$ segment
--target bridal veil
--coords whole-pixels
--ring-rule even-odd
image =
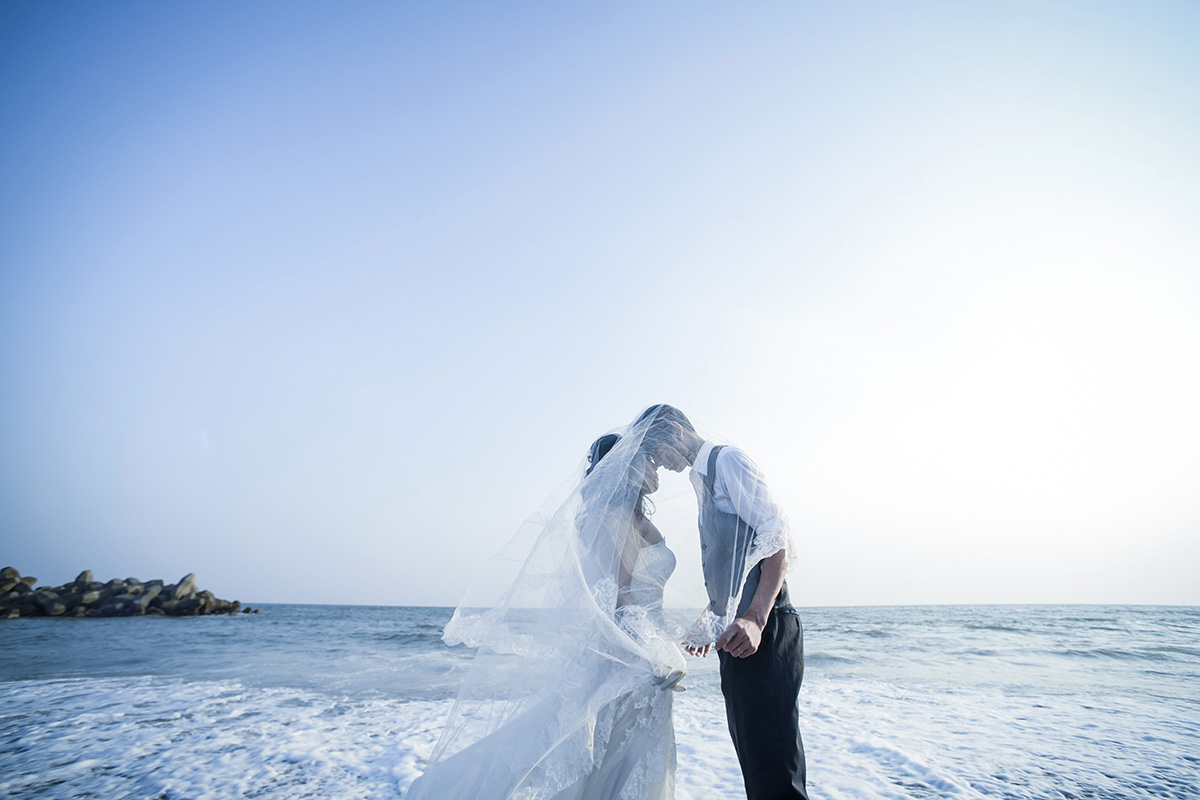
[[[593,791],[606,780],[618,781],[621,797],[670,797],[674,765],[674,743],[670,719],[670,695],[686,669],[679,646],[689,617],[663,611],[663,586],[675,561],[662,570],[643,557],[646,543],[636,541],[639,517],[652,508],[646,494],[658,486],[646,438],[656,436],[655,416],[651,413],[597,441],[567,484],[545,506],[543,512],[526,521],[509,547],[493,558],[484,577],[472,587],[446,627],[444,642],[477,649],[424,775],[413,784],[405,800],[491,799],[560,800],[618,795]],[[688,532],[673,540],[677,548],[697,548],[693,515]]]

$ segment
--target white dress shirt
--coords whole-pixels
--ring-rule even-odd
[[[726,445],[718,454],[716,461],[716,474],[713,483],[714,503],[719,510],[736,515],[751,526],[759,540],[787,542],[790,551],[790,531],[786,517],[772,499],[759,469],[740,449]],[[703,479],[707,474],[709,456],[714,446],[713,442],[705,441],[698,452],[689,475],[702,508]]]

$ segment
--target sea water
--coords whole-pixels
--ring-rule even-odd
[[[0,798],[280,798],[400,798],[426,761],[472,653],[439,640],[451,609],[264,605],[262,615],[182,618],[26,619],[0,621]],[[883,798],[1101,798],[1108,800],[1200,797],[1200,609],[1192,607],[946,606],[940,607],[802,608],[808,665],[800,701],[811,797],[848,800]],[[677,797],[687,800],[744,797],[736,758],[727,736],[716,658],[690,659],[686,691],[676,696]]]

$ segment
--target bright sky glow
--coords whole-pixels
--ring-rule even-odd
[[[204,4],[7,2],[0,20],[0,559],[56,584],[87,568],[99,576],[176,577],[193,570],[218,596],[267,601],[453,605],[484,561],[572,470],[596,435],[627,422],[649,403],[670,402],[747,452],[764,467],[805,555],[792,584],[801,605],[1003,602],[1200,603],[1200,8],[1193,3],[1117,3],[669,5]],[[696,547],[687,486],[663,482],[661,525],[677,552]]]

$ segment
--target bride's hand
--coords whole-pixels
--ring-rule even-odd
[[[670,672],[657,678],[656,682],[663,691],[673,690],[676,691],[684,691],[686,687],[682,686],[680,683],[686,673],[682,670],[677,669]]]
[[[710,610],[706,608],[685,634],[684,639],[681,645],[687,654],[698,657],[706,657],[712,649],[711,636],[711,622],[713,618]],[[700,645],[699,642],[707,642]]]

